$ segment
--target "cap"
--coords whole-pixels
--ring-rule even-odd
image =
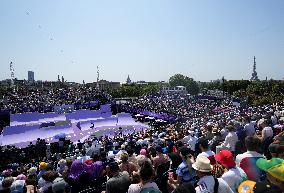
[[[267,160],[262,158],[259,158],[256,163],[257,167],[264,171],[268,173],[275,178],[284,182],[284,160],[283,160],[279,158],[272,158],[271,160]]]
[[[41,170],[46,168],[48,164],[45,162],[40,162],[39,169]]]
[[[235,162],[232,154],[231,151],[227,150],[221,150],[217,155],[216,153],[215,158],[218,163],[219,161],[219,163],[227,168],[231,168],[236,166],[236,163]]]

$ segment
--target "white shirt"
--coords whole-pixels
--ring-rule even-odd
[[[83,156],[81,157],[77,157],[77,160],[80,160],[83,164],[86,160],[90,160],[92,158],[89,156]]]
[[[195,151],[195,147],[198,140],[198,138],[194,136],[190,136],[188,142],[187,140],[187,144],[188,144],[190,149],[193,151]]]
[[[275,116],[271,116],[271,120],[273,125],[277,124],[277,118]]]
[[[258,153],[259,152],[253,151],[248,151],[242,154],[238,154],[236,157],[236,163],[239,168],[240,164],[240,163],[242,160],[243,159],[247,157],[258,157],[265,158],[263,155]]]
[[[228,131],[226,128],[222,128],[220,132],[221,134],[222,139],[225,139],[226,135],[227,137]]]
[[[225,139],[225,140],[223,144],[223,146],[228,148],[232,150],[230,151],[235,151],[235,146],[238,140],[238,137],[236,133],[234,132],[229,132]]]
[[[246,130],[246,136],[253,136],[255,133],[255,129],[253,123],[247,123],[244,127],[245,132]]]
[[[225,181],[227,182],[227,183],[234,193],[236,193],[238,192],[238,188],[241,182],[242,182],[247,179],[247,175],[246,174],[241,168],[237,167],[233,168],[232,168],[228,171],[223,174],[221,178]]]
[[[197,193],[213,193],[214,191],[215,180],[214,180],[213,176],[205,176],[201,178],[197,184],[198,186],[195,188],[196,192]],[[219,178],[218,179],[219,184],[218,189],[218,193],[233,193],[233,192],[229,186],[223,179]]]

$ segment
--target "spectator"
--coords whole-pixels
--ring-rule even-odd
[[[121,159],[122,163],[119,166],[121,172],[125,171],[128,172],[129,175],[132,176],[133,172],[137,172],[138,170],[138,169],[135,165],[134,163],[130,162],[128,162],[128,154],[126,153],[122,153],[120,157],[121,157]]]
[[[150,181],[153,179],[155,172],[153,169],[152,165],[148,162],[144,162],[143,166],[141,167],[140,172],[139,171],[141,182],[137,184],[133,184],[129,186],[128,193],[133,193],[150,192],[160,192],[158,187],[156,183]]]
[[[110,169],[108,175],[110,177],[106,184],[106,193],[123,193],[127,192],[128,189],[130,184],[129,174],[126,172],[119,172],[119,167],[117,163],[116,162],[112,162],[111,164],[110,162],[109,169]]]
[[[216,151],[217,153],[222,149],[226,148],[232,151],[233,152],[235,151],[235,147],[238,140],[238,137],[235,131],[235,130],[234,126],[230,125],[227,128],[227,129],[229,132],[226,137],[224,143],[220,144],[222,145],[216,147]]]
[[[169,179],[169,183],[173,185],[174,186],[176,186],[180,184],[191,183],[193,184],[195,180],[196,175],[196,171],[192,168],[192,163],[194,162],[194,158],[193,157],[190,153],[190,149],[186,147],[181,147],[180,149],[179,147],[179,152],[182,159],[182,162],[178,167],[176,171],[177,176],[177,180],[174,180],[171,176]]]
[[[237,166],[240,166],[241,161],[245,158],[249,157],[260,158],[264,158],[264,156],[262,154],[258,153],[260,144],[260,140],[258,138],[250,136],[249,136],[245,138],[245,146],[247,150],[245,153],[237,155],[236,158],[236,162]]]
[[[211,164],[214,165],[216,163],[215,159],[214,155],[215,157],[215,153],[209,149],[209,143],[207,139],[201,138],[200,138],[198,142],[200,150],[201,150],[201,153],[196,157],[203,156],[204,156],[208,158],[209,159]]]
[[[212,165],[210,165],[210,161],[207,157],[203,156],[198,156],[200,157],[197,157],[196,161],[193,165],[193,167],[197,172],[197,176],[200,178],[195,189],[197,193],[211,192],[212,193],[233,193],[233,192],[229,186],[223,179],[219,178],[215,178],[211,175]]]
[[[153,165],[155,169],[157,169],[159,165],[166,163],[166,162],[170,160],[168,158],[167,156],[163,154],[163,150],[161,146],[157,146],[156,148],[157,156],[153,158]]]
[[[237,167],[232,153],[228,150],[222,150],[217,154],[215,156],[216,161],[224,167],[226,168],[226,172],[223,174],[221,178],[225,181],[226,181],[229,186],[232,190],[233,192],[237,193],[240,183],[247,179],[247,175],[246,174],[241,168]]]

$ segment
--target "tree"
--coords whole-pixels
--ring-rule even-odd
[[[183,75],[181,74],[175,74],[174,76],[170,77],[169,82],[170,86],[174,87],[175,86],[185,86],[187,90],[190,94],[195,95],[199,93],[199,87],[195,80],[191,78]]]

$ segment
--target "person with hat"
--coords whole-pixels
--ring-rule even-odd
[[[271,183],[277,186],[284,192],[284,160],[279,158],[273,158],[270,160],[269,160],[261,158],[259,159],[258,159],[256,163],[257,167],[266,172],[267,176],[267,180]]]
[[[237,193],[238,188],[241,182],[242,182],[247,179],[247,175],[246,174],[241,168],[237,167],[236,166],[233,155],[229,150],[222,150],[217,154],[215,156],[215,160],[226,169],[225,170],[224,174],[221,177],[223,180],[227,182],[227,183],[235,193]]]
[[[46,172],[46,168],[48,164],[45,162],[40,162],[39,167],[39,171],[40,169],[38,176],[37,174],[37,179],[40,179],[45,172]]]
[[[197,173],[197,176],[200,178],[195,189],[196,191],[196,193],[233,193],[232,189],[229,186],[222,178],[214,178],[211,173],[213,167],[212,166],[210,163],[210,160],[205,156],[198,156],[195,163],[191,166],[196,170]]]

